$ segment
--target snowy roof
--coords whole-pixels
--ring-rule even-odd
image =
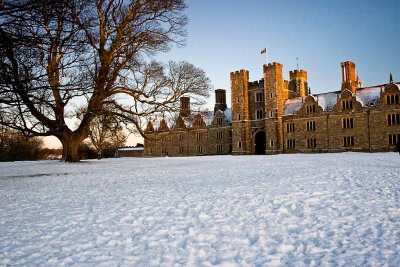
[[[358,88],[356,92],[356,100],[361,103],[362,106],[367,106],[368,104],[375,105],[375,103],[380,97],[380,93],[383,91],[386,84],[381,85],[373,86],[370,87]],[[336,92],[331,92],[313,95],[311,96],[315,99],[319,106],[321,106],[324,111],[328,111],[332,110],[338,99],[341,91],[334,91]],[[284,108],[284,115],[292,115],[298,111],[301,107],[304,101],[305,97],[297,97],[290,99],[286,100]],[[399,83],[394,83],[398,86]]]
[[[211,125],[213,121],[215,116],[213,111],[205,111],[200,113],[206,125],[209,126]],[[193,124],[195,120],[195,115],[193,114],[188,115],[190,116],[184,117],[183,116],[183,120],[184,122],[186,127],[190,128],[193,127]],[[227,122],[230,123],[232,122],[232,113],[230,108],[228,108],[224,111],[219,111],[223,113]]]
[[[340,91],[335,91],[337,92],[331,92],[320,94],[315,95],[314,97],[318,103],[318,105],[322,107],[323,111],[327,111],[332,110],[334,106],[337,102],[338,95],[340,94]]]
[[[232,110],[230,108],[226,108],[228,109],[225,109],[225,111],[223,111],[225,117],[227,122],[230,123],[232,122]]]
[[[214,112],[212,111],[205,111],[202,115],[204,121],[207,126],[211,125],[214,118]]]
[[[118,148],[118,151],[140,151],[144,150],[144,147],[122,147]]]
[[[295,111],[298,111],[301,107],[303,103],[304,99],[303,97],[298,97],[294,98],[286,100],[284,107],[284,115],[293,115]]]
[[[356,100],[362,104],[362,106],[367,106],[368,104],[369,103],[373,105],[375,104],[376,100],[378,100],[380,96],[380,94],[383,90],[384,87],[378,86],[374,86],[376,87],[369,87],[357,89],[356,96]]]
[[[161,122],[163,120],[164,120],[169,128],[171,128],[173,124],[173,121],[171,120],[167,117],[160,117],[156,118],[152,121],[153,127],[156,131],[157,130],[160,128]]]

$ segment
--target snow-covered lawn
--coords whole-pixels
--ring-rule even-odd
[[[86,161],[74,165],[55,161],[0,163],[0,266],[61,266],[65,265],[92,266],[207,266],[215,265],[234,266],[272,266],[276,265],[315,266],[400,266],[400,156],[395,153],[342,153],[338,154],[302,154],[267,156],[223,156],[180,158],[132,158]]]

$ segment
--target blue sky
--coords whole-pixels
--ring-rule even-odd
[[[308,80],[312,93],[319,93],[340,90],[341,80],[340,62],[350,60],[356,63],[356,68],[365,86],[387,83],[391,72],[395,81],[400,81],[400,0],[380,0],[372,1],[364,0],[332,1],[322,0],[290,1],[250,0],[246,1],[228,0],[187,0],[188,8],[186,12],[190,20],[187,28],[188,32],[186,46],[182,48],[175,48],[166,54],[160,54],[155,57],[163,61],[172,60],[186,60],[203,69],[210,78],[215,89],[223,88],[228,90],[228,97],[230,97],[230,85],[229,76],[230,72],[242,69],[250,70],[250,81],[262,79],[262,66],[266,61],[266,57],[259,52],[267,45],[269,62],[275,61],[283,64],[284,78],[288,78],[288,72],[296,68],[296,57],[299,57],[299,67],[308,71]],[[214,105],[213,93],[209,101],[210,108]]]

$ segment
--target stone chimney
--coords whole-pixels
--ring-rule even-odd
[[[218,110],[225,111],[227,107],[226,102],[226,90],[222,89],[219,89],[215,90],[215,102],[214,113]]]
[[[185,117],[189,116],[191,112],[190,109],[190,98],[188,97],[181,97],[180,100],[181,107],[180,108],[180,116]]]
[[[356,93],[357,86],[358,86],[357,81],[355,64],[351,61],[341,62],[342,74],[342,84],[341,89],[342,91],[346,89],[350,90],[352,93]]]

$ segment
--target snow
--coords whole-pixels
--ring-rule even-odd
[[[144,150],[144,147],[122,147],[118,148],[118,151],[140,151]]]
[[[375,105],[375,103],[380,97],[381,92],[383,92],[383,87],[369,87],[365,88],[357,90],[356,96],[356,100],[360,102],[362,105],[363,106],[367,106],[368,104]]]
[[[338,91],[336,92],[334,92],[324,93],[316,95],[316,98],[319,106],[321,106],[324,111],[331,111],[336,104],[337,103],[338,95],[341,93]]]
[[[284,115],[293,115],[300,110],[300,109],[304,102],[304,98],[302,97],[297,97],[295,98],[289,99],[285,101],[284,110]]]
[[[400,266],[400,192],[399,155],[395,153],[347,153],[335,154],[299,154],[264,156],[219,156],[184,158],[128,158],[86,161],[74,164],[51,161],[0,163],[0,266],[215,266]]]
[[[340,92],[328,92],[330,93],[325,93],[313,95],[311,95],[315,100],[320,107],[322,107],[323,111],[331,111],[336,104],[337,102],[338,96]],[[289,99],[285,101],[284,111],[284,115],[293,115],[297,113],[300,109],[304,102],[305,98],[306,97],[297,97],[295,98]]]

